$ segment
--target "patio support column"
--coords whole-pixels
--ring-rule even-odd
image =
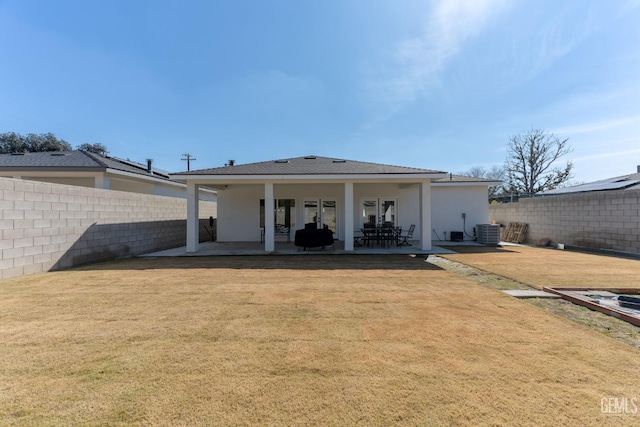
[[[187,230],[186,249],[187,253],[192,253],[197,252],[199,245],[199,185],[187,181]]]
[[[344,221],[345,227],[344,247],[345,251],[354,251],[354,241],[353,237],[354,231],[354,213],[353,186],[353,182],[345,182],[344,187],[345,187],[344,191],[345,219]]]
[[[420,242],[421,250],[432,250],[431,237],[432,228],[431,223],[431,183],[429,179],[420,183],[419,189],[420,197]]]
[[[265,184],[265,252],[273,252],[275,248],[275,220],[274,211],[275,207],[274,196],[274,183],[269,182]]]

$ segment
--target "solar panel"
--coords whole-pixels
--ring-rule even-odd
[[[583,192],[613,190],[622,189],[633,186],[640,183],[640,180],[628,180],[614,181],[612,182],[607,180],[606,182],[601,181],[593,183],[580,185],[573,187],[551,190],[544,193],[544,195],[559,194]]]

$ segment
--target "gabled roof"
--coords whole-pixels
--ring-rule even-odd
[[[446,172],[432,170],[349,160],[315,156],[308,156],[244,164],[177,173],[171,175],[179,179],[182,176],[241,176],[296,175],[382,175],[389,174],[398,175],[442,174]]]
[[[632,174],[626,175],[597,181],[564,188],[560,188],[539,193],[541,196],[574,193],[598,191],[623,190],[628,189],[640,189],[640,173],[634,173]]]
[[[109,169],[121,171],[168,180],[169,180],[168,172],[152,167],[152,173],[148,174],[146,165],[130,161],[108,156],[104,156],[77,150],[72,151],[38,152],[26,153],[0,154],[0,171],[105,171]]]

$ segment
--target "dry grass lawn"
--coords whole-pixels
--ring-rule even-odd
[[[637,398],[640,352],[632,347],[415,258],[400,256],[328,256],[217,257],[119,261],[0,282],[0,422],[4,425],[129,425],[133,424],[186,425],[639,425],[640,415],[605,415],[601,410],[602,398]]]
[[[591,287],[636,288],[640,287],[640,261],[634,259],[571,251],[567,251],[545,248],[538,248],[519,246],[507,246],[503,248],[461,247],[451,248],[462,253],[451,255],[446,255],[442,257],[470,265],[484,271],[500,275],[540,289],[545,286],[572,287]]]

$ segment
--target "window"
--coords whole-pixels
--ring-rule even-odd
[[[390,223],[395,226],[396,224],[396,204],[395,200],[380,200],[380,215],[383,223]]]
[[[361,201],[362,217],[361,215],[362,226],[366,228],[378,226],[386,223],[397,227],[397,213],[396,209],[397,203],[397,199],[391,199],[381,198],[379,199],[365,199]]]
[[[375,227],[379,221],[377,220],[378,216],[377,212],[378,210],[378,204],[377,200],[366,200],[362,202],[362,223],[363,227]]]
[[[276,199],[274,202],[275,209],[274,210],[274,222],[276,232],[287,232],[293,228],[295,230],[295,199]],[[260,227],[265,228],[265,199],[260,199]]]

